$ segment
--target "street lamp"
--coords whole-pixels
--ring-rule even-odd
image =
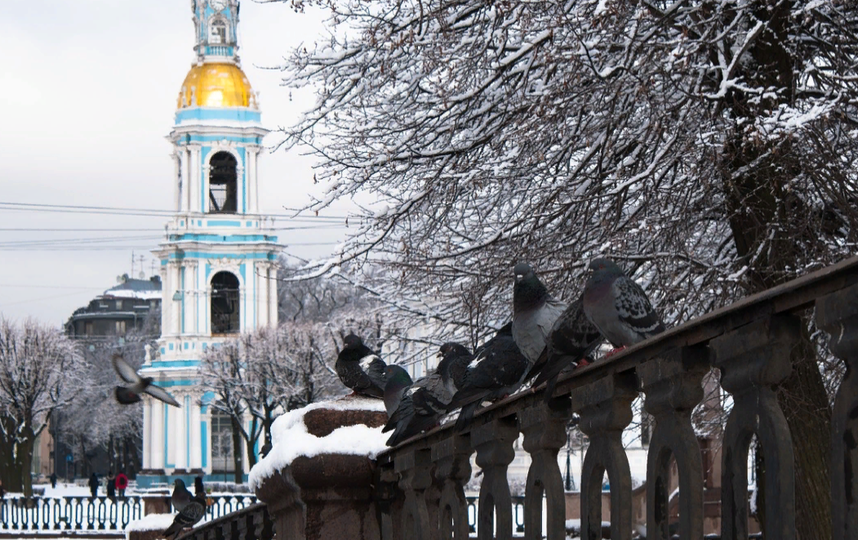
[[[565,491],[569,492],[572,491],[571,462],[570,456],[571,450],[571,434],[567,429],[567,442],[566,463],[565,486]]]

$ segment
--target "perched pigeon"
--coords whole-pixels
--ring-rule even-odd
[[[181,533],[184,528],[192,527],[204,517],[206,510],[206,501],[204,497],[194,496],[179,512],[175,517],[172,524],[164,532],[165,538],[175,538]]]
[[[344,347],[339,354],[335,366],[336,371],[343,384],[351,389],[356,393],[371,397],[383,398],[386,381],[384,371],[386,365],[379,357],[362,342],[361,338],[352,333],[344,337]]]
[[[546,287],[538,278],[531,267],[525,263],[519,263],[514,267],[515,281],[513,292],[513,312],[512,335],[521,352],[528,360],[531,366],[535,363],[545,349],[546,339],[554,323],[567,307],[565,303],[551,297]]]
[[[196,497],[205,498],[207,494],[206,493],[203,483],[203,476],[197,476],[194,480],[194,494]]]
[[[180,512],[188,505],[192,498],[191,493],[186,489],[186,485],[182,479],[174,479],[174,489],[171,498],[171,503],[174,509],[178,512]]]
[[[603,338],[599,331],[586,316],[583,309],[583,299],[580,298],[569,306],[557,320],[547,338],[547,350],[544,357],[544,361],[535,365],[530,375],[537,375],[531,387],[535,389],[543,383],[547,382],[545,397],[546,401],[551,400],[558,375],[569,366],[576,367],[602,342]]]
[[[386,384],[383,398],[388,418],[390,418],[399,406],[400,402],[405,391],[412,386],[413,382],[407,371],[400,366],[396,365],[388,365],[385,369]]]
[[[453,342],[448,342],[441,345],[438,355],[441,359],[436,369],[440,375],[451,396],[455,394],[464,378],[467,371],[467,367],[473,358],[471,352],[463,345]]]
[[[112,363],[115,370],[122,380],[132,386],[115,386],[115,397],[120,404],[132,404],[141,401],[140,393],[146,393],[168,404],[180,408],[180,404],[174,399],[163,389],[152,383],[153,379],[150,377],[141,377],[134,368],[129,365],[119,354],[112,357]]]
[[[460,432],[469,426],[475,411],[482,402],[500,399],[513,393],[519,388],[530,367],[530,362],[521,352],[511,334],[512,328],[510,324],[500,330],[496,335],[479,349],[458,384],[459,388],[446,409],[451,411],[457,408],[463,408],[456,423],[456,427]]]
[[[583,295],[583,310],[587,317],[606,339],[618,348],[632,345],[664,331],[663,325],[642,288],[635,282],[626,276],[616,264],[606,258],[596,258],[589,265],[593,273],[586,283]]]
[[[429,375],[418,380],[404,391],[398,406],[383,429],[383,433],[394,429],[394,432],[385,444],[389,446],[395,446],[401,442],[419,433],[435,427],[438,423],[439,418],[445,413],[452,396],[437,369]]]

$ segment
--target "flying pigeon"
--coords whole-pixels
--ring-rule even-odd
[[[344,348],[340,351],[334,368],[344,385],[352,389],[354,393],[372,397],[383,398],[386,381],[384,371],[386,365],[374,352],[367,347],[357,335],[351,333],[344,338]]]
[[[398,407],[405,391],[412,386],[413,382],[407,371],[400,366],[391,364],[385,368],[385,372],[386,384],[383,398],[388,418],[392,416]]]
[[[606,258],[597,258],[590,262],[592,273],[585,286],[583,296],[583,309],[586,316],[600,332],[614,347],[621,348],[632,345],[664,331],[665,327],[659,318],[642,288],[635,282],[626,276],[616,264]]]
[[[437,369],[429,375],[418,380],[404,391],[398,406],[389,419],[382,432],[395,430],[386,443],[389,446],[395,446],[401,442],[419,433],[435,427],[440,417],[445,414],[452,395]]]
[[[476,409],[483,401],[493,401],[508,396],[518,389],[529,370],[530,363],[520,350],[512,336],[512,326],[508,324],[499,330],[495,336],[481,347],[468,365],[466,371],[459,384],[459,389],[450,402],[447,409],[449,411],[462,407],[456,426],[459,431],[465,430],[470,424]]]
[[[579,298],[566,309],[557,320],[547,338],[547,349],[544,358],[544,362],[538,362],[533,368],[529,375],[537,375],[531,387],[535,389],[546,381],[545,401],[551,400],[558,375],[569,366],[577,367],[582,362],[586,363],[586,358],[604,339],[599,331],[586,316],[583,309],[583,298]]]
[[[206,501],[204,497],[194,496],[187,503],[178,513],[175,517],[172,524],[164,531],[164,536],[167,538],[173,537],[173,540],[179,535],[184,528],[192,527],[204,517],[206,510]]]
[[[182,479],[174,479],[174,489],[171,498],[171,504],[177,512],[180,512],[188,505],[192,498],[191,493],[186,489],[186,485]]]
[[[519,263],[514,267],[515,281],[513,292],[513,312],[512,335],[521,352],[528,360],[531,366],[536,362],[545,348],[547,336],[555,322],[567,306],[564,302],[554,299],[529,265],[525,263]]]
[[[121,355],[114,355],[112,358],[112,363],[115,370],[122,380],[131,386],[115,386],[115,397],[120,404],[132,404],[141,401],[140,393],[146,393],[168,404],[180,408],[180,404],[174,399],[163,389],[152,383],[153,379],[150,377],[141,377],[134,368],[125,361]]]

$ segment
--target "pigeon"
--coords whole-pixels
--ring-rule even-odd
[[[171,503],[173,507],[177,512],[181,512],[188,504],[191,501],[192,497],[191,493],[186,489],[186,485],[182,479],[174,479],[174,489],[171,498]]]
[[[121,355],[114,355],[112,358],[112,363],[115,370],[122,380],[130,385],[128,387],[119,385],[115,387],[115,395],[116,399],[119,403],[124,405],[131,404],[141,401],[140,393],[146,393],[165,403],[180,408],[180,404],[174,399],[163,389],[152,383],[153,379],[150,377],[141,377],[134,368],[125,361]]]
[[[383,398],[388,418],[390,418],[399,406],[404,393],[408,388],[412,386],[413,382],[407,371],[400,366],[390,364],[385,369],[386,384]]]
[[[659,318],[642,288],[635,282],[626,276],[616,264],[606,258],[596,258],[590,264],[592,274],[586,283],[583,295],[583,309],[586,316],[607,340],[615,347],[621,349],[639,342],[664,331],[665,327]]]
[[[586,316],[583,309],[583,297],[570,304],[557,320],[553,326],[548,336],[544,362],[535,364],[529,376],[537,375],[531,387],[535,389],[546,381],[545,400],[548,401],[552,398],[558,375],[569,366],[577,367],[581,363],[587,364],[587,357],[604,339],[599,331]]]
[[[203,483],[203,476],[197,476],[194,480],[194,493],[196,497],[206,498],[206,492]]]
[[[179,535],[184,528],[192,527],[203,518],[206,512],[206,501],[204,497],[194,496],[185,505],[174,518],[173,522],[163,533],[165,538],[169,538],[172,536],[173,540]]]
[[[344,347],[339,354],[335,366],[337,374],[344,385],[353,390],[355,394],[359,394],[370,397],[383,398],[385,385],[385,376],[384,371],[386,364],[371,350],[367,347],[357,335],[351,333],[344,338]]]
[[[513,310],[512,335],[521,352],[528,360],[531,366],[536,362],[545,349],[546,339],[554,323],[567,307],[565,303],[552,297],[545,286],[536,275],[531,267],[525,263],[519,263],[514,267],[515,281],[513,292]]]
[[[494,337],[478,349],[458,384],[459,389],[450,402],[446,410],[451,411],[457,408],[462,408],[455,427],[460,431],[467,429],[477,408],[483,401],[492,401],[506,397],[517,390],[528,373],[531,363],[521,352],[512,335],[512,325],[508,324],[500,329]]]
[[[395,431],[386,442],[387,446],[396,446],[401,442],[413,436],[436,426],[440,417],[445,414],[452,395],[437,369],[429,375],[418,380],[404,391],[398,406],[389,419],[382,432]]]
[[[438,355],[441,359],[436,369],[439,373],[446,387],[451,396],[455,394],[464,378],[467,371],[467,367],[473,357],[470,351],[464,346],[458,343],[452,342],[448,342],[441,345]]]

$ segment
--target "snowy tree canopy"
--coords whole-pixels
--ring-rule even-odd
[[[337,257],[303,271],[310,276],[352,261],[383,265],[388,296],[423,306],[427,314],[463,324],[500,324],[509,317],[512,266],[521,259],[532,263],[557,297],[570,298],[579,292],[585,263],[599,253],[617,258],[645,286],[668,322],[681,321],[854,252],[858,220],[856,193],[858,153],[858,3],[825,1],[565,1],[301,1],[330,9],[331,37],[295,51],[286,68],[286,86],[316,88],[319,100],[298,124],[283,132],[285,147],[308,147],[321,160],[317,178],[327,186],[327,195],[311,207],[317,210],[337,199],[368,193],[379,202],[365,211],[360,226]]]

